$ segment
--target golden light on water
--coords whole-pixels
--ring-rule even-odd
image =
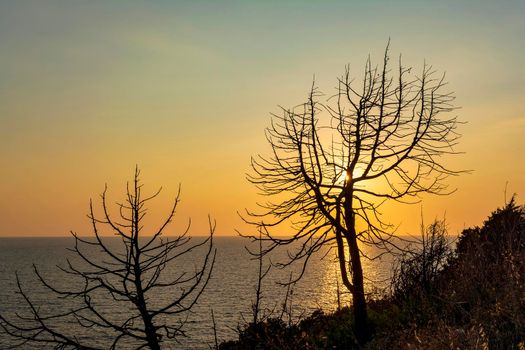
[[[333,254],[329,253],[316,267],[320,270],[319,275],[319,280],[320,296],[317,302],[324,310],[333,310],[337,308],[338,304],[338,298],[341,307],[347,306],[351,304],[351,296],[342,283],[339,267],[339,263]],[[370,299],[388,292],[388,288],[393,267],[393,257],[385,255],[380,258],[372,260],[364,258],[362,262],[366,278],[365,281],[365,291]],[[370,247],[360,245],[366,255],[372,257],[376,256],[379,252],[378,248]]]
[[[334,258],[330,259],[326,258],[325,268],[321,282],[322,298],[320,302],[323,308],[327,308],[328,310],[332,310],[338,307],[338,298],[341,306],[347,305],[352,301],[345,287],[341,281],[341,275],[339,269],[339,263]]]

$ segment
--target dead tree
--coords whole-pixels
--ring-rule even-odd
[[[88,217],[91,221],[94,237],[90,239],[71,232],[74,239],[73,256],[64,267],[58,267],[65,274],[60,278],[74,282],[76,289],[63,289],[52,283],[34,266],[34,273],[48,295],[62,302],[63,307],[45,312],[34,302],[28,287],[23,286],[17,275],[18,290],[25,302],[26,312],[17,314],[15,318],[0,314],[0,329],[13,338],[20,347],[30,343],[40,346],[50,344],[59,349],[94,349],[143,348],[160,349],[162,342],[184,335],[183,327],[186,314],[195,304],[203,292],[209,280],[215,259],[215,250],[212,243],[215,224],[210,221],[210,235],[200,242],[194,243],[188,235],[189,223],[184,234],[172,237],[164,237],[164,231],[173,219],[180,197],[180,187],[170,212],[157,230],[148,235],[143,230],[143,220],[147,212],[146,204],[158,195],[160,190],[151,196],[143,196],[139,170],[136,169],[133,182],[128,187],[125,202],[118,205],[118,219],[114,218],[107,204],[107,186],[101,196],[102,215],[96,217],[92,201]],[[195,263],[195,250],[204,254],[198,267]],[[103,236],[110,231],[114,237]],[[183,266],[184,260],[191,266]]]
[[[271,265],[268,265],[265,269],[263,266],[263,260],[264,256],[263,253],[262,240],[261,238],[263,233],[259,233],[259,244],[257,253],[245,247],[246,250],[252,255],[257,256],[258,266],[257,283],[255,291],[255,299],[252,303],[252,313],[253,319],[252,321],[254,326],[257,326],[258,322],[261,321],[261,302],[263,298],[262,284],[264,279],[270,271]]]
[[[407,246],[397,260],[394,266],[391,287],[391,295],[394,301],[401,301],[411,297],[418,296],[416,297],[428,296],[435,292],[437,280],[444,269],[454,256],[451,246],[451,242],[448,236],[445,218],[441,220],[436,219],[432,224],[425,226],[422,219],[421,226],[421,237],[415,246]]]
[[[387,45],[381,66],[373,67],[371,61],[367,60],[360,86],[351,78],[349,65],[338,81],[336,93],[324,102],[320,102],[321,92],[313,84],[305,103],[273,115],[271,124],[266,131],[266,138],[272,150],[268,156],[252,157],[252,171],[248,178],[267,198],[256,210],[248,211],[244,218],[249,223],[264,228],[264,239],[270,242],[266,249],[267,253],[279,246],[299,243],[299,248],[289,252],[290,258],[284,265],[299,261],[303,263],[303,271],[311,256],[323,247],[334,247],[337,253],[343,284],[352,294],[357,337],[362,341],[367,338],[367,312],[362,270],[363,245],[389,247],[394,230],[392,225],[381,216],[380,209],[385,202],[418,202],[420,193],[447,194],[452,192],[445,183],[448,176],[462,173],[446,167],[443,156],[457,153],[454,149],[460,135],[456,132],[457,118],[449,114],[454,110],[452,93],[446,91],[445,75],[439,75],[426,63],[419,75],[412,75],[412,68],[403,66],[400,57],[398,66],[392,71],[389,65],[389,51]]]

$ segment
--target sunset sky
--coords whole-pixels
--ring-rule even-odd
[[[217,221],[217,234],[235,234],[235,229],[246,230],[236,212],[253,207],[260,198],[245,178],[251,156],[269,151],[263,134],[273,112],[278,112],[278,105],[290,107],[303,102],[314,76],[320,89],[330,94],[347,63],[358,80],[368,54],[377,64],[390,37],[392,57],[402,54],[404,62],[420,70],[424,61],[447,73],[450,88],[455,92],[463,137],[457,150],[466,152],[450,161],[457,168],[472,169],[473,173],[449,180],[458,192],[446,197],[424,196],[422,203],[425,220],[446,216],[451,235],[466,227],[480,224],[493,209],[502,205],[507,182],[507,197],[516,192],[520,203],[525,203],[525,1],[478,1],[106,1],[0,0],[0,236],[65,236],[70,230],[89,235],[87,214],[90,197],[96,200],[107,182],[110,197],[120,200],[136,164],[140,166],[146,189],[165,188],[151,211],[152,220],[169,210],[168,203],[182,183],[182,195],[175,230],[192,218],[192,234],[206,234],[208,213]],[[387,209],[388,221],[398,225],[400,233],[415,232],[419,224],[421,205]]]

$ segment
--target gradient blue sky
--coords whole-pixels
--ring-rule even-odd
[[[263,131],[277,105],[290,106],[303,102],[314,75],[320,88],[329,93],[348,62],[358,79],[368,54],[378,63],[389,37],[393,57],[402,54],[404,62],[420,69],[424,60],[446,73],[452,90],[456,92],[459,118],[467,123],[459,129],[464,136],[459,149],[467,153],[453,161],[456,166],[475,170],[473,174],[450,180],[458,192],[445,198],[424,197],[423,208],[426,218],[446,215],[453,234],[464,227],[477,224],[502,202],[507,181],[507,192],[525,196],[525,67],[525,1],[116,1],[0,1],[0,193],[0,236],[41,235],[64,235],[71,229],[88,233],[86,214],[89,197],[96,198],[107,181],[112,195],[119,199],[136,163],[142,167],[144,181],[151,190],[161,185],[166,189],[154,209],[167,212],[167,203],[182,182],[183,194],[178,218],[182,223],[192,216],[194,233],[205,233],[208,213],[216,219],[218,234],[231,234],[242,226],[235,212],[254,205],[257,200],[256,192],[244,179],[251,155],[267,152]],[[412,232],[418,227],[420,206],[389,210],[392,223],[401,223],[400,232]]]

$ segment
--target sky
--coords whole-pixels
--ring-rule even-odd
[[[249,231],[237,214],[263,200],[246,180],[251,156],[269,153],[263,131],[278,106],[292,107],[304,101],[314,77],[320,89],[329,92],[336,86],[336,80],[348,63],[358,79],[368,55],[378,64],[389,37],[392,57],[402,54],[404,63],[420,69],[424,61],[446,74],[450,89],[455,92],[458,118],[465,123],[458,129],[463,135],[457,150],[464,153],[449,161],[456,168],[471,169],[473,173],[450,179],[454,194],[443,197],[423,196],[420,205],[389,207],[385,213],[401,234],[417,232],[421,210],[426,221],[446,217],[451,235],[458,234],[463,228],[481,224],[484,219],[515,192],[519,203],[525,203],[525,103],[525,1],[517,1],[238,1],[110,1],[0,0],[0,236],[61,236],[70,233],[91,234],[87,214],[90,197],[97,203],[106,183],[112,203],[120,200],[137,164],[141,169],[146,192],[164,188],[150,210],[149,219],[153,224],[169,211],[169,205],[181,183],[182,193],[172,233],[178,233],[192,218],[191,234],[207,234],[209,214],[217,223],[216,234],[227,235]]]

